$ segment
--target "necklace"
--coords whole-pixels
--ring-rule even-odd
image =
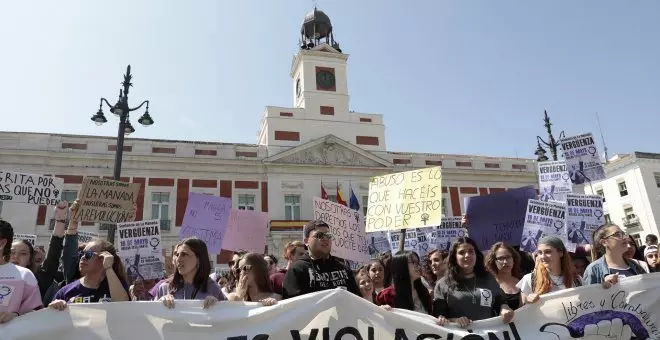
[[[477,303],[476,284],[476,276],[474,276],[473,279],[474,279],[473,286],[471,290],[469,290],[469,287],[466,282],[466,284],[465,291],[471,295],[472,297],[472,304],[476,304]]]

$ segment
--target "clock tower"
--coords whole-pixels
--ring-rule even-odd
[[[325,120],[347,120],[349,116],[349,98],[347,84],[347,75],[346,68],[348,55],[343,53],[338,44],[334,39],[332,24],[328,16],[315,8],[312,12],[306,14],[301,27],[300,48],[294,57],[290,74],[293,80],[294,108],[304,108],[306,118],[311,118]]]

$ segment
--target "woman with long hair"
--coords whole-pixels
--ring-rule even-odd
[[[523,304],[536,303],[539,299],[540,295],[569,288],[577,287],[583,285],[579,277],[575,274],[575,270],[571,260],[571,257],[562,240],[553,236],[547,236],[540,239],[537,245],[537,260],[535,268],[533,272],[524,276],[517,286],[521,289]]]
[[[211,272],[210,261],[208,255],[208,249],[204,241],[194,237],[190,237],[183,240],[175,246],[173,254],[173,261],[176,268],[174,273],[167,280],[159,285],[154,300],[162,301],[165,306],[171,309],[175,307],[175,300],[203,300],[203,308],[209,308],[214,305],[220,300],[225,299],[218,284],[209,277]]]
[[[389,286],[390,282],[386,280],[389,276],[389,275],[382,260],[377,259],[373,259],[367,264],[366,269],[372,281],[375,293],[377,294]]]
[[[405,309],[431,315],[432,310],[431,303],[431,297],[428,291],[422,282],[421,277],[420,258],[416,253],[408,251],[399,251],[394,255],[390,261],[390,265],[392,276],[392,284],[376,295],[376,305],[387,305],[393,308]]]
[[[269,276],[270,266],[268,262],[264,259],[264,256],[256,253],[246,253],[240,260],[238,266],[238,283],[235,291],[228,295],[228,301],[240,301],[259,302],[266,306],[270,306],[276,304],[278,300],[281,300],[281,295],[274,293],[271,288]]]
[[[620,227],[614,224],[605,224],[594,230],[592,237],[591,253],[593,262],[586,268],[583,280],[585,284],[602,284],[604,288],[609,288],[617,283],[620,277],[627,277],[646,273],[645,270],[634,261],[625,258],[624,255],[628,249],[628,235],[620,229]]]
[[[456,323],[461,327],[465,328],[473,321],[481,320],[501,315],[504,323],[508,323],[514,318],[514,311],[504,302],[504,293],[493,276],[488,273],[485,267],[483,254],[478,248],[476,242],[468,237],[460,237],[452,244],[447,261],[447,274],[439,280],[434,290],[433,309],[433,314],[437,319],[437,324],[444,325],[450,322]]]
[[[49,305],[49,307],[57,310],[61,310],[65,309],[68,303],[84,303],[107,302],[130,301],[125,270],[121,261],[113,244],[103,239],[96,238],[88,242],[80,255],[79,268],[82,277],[61,288],[55,295],[54,300]]]
[[[631,235],[628,235],[626,242],[627,248],[626,252],[623,254],[624,258],[634,261],[648,273],[649,272],[649,268],[647,264],[644,260],[643,253],[640,252],[634,239]]]
[[[354,271],[355,278],[357,283],[360,290],[361,296],[366,300],[370,302],[374,303],[376,297],[372,280],[367,269],[368,265],[362,265],[358,269]]]
[[[495,278],[505,295],[504,299],[509,307],[515,310],[521,305],[521,294],[520,290],[517,286],[520,276],[520,256],[514,249],[503,242],[498,242],[492,246],[485,259],[485,267]]]

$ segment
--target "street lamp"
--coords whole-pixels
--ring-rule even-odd
[[[135,111],[139,109],[146,104],[146,109],[144,113],[137,121],[145,127],[152,125],[154,122],[149,113],[149,101],[145,100],[138,107],[130,108],[128,101],[129,88],[133,85],[131,82],[132,76],[130,72],[132,67],[128,65],[127,70],[122,83],[124,89],[120,89],[118,99],[115,105],[110,104],[107,99],[101,97],[99,109],[96,114],[93,115],[91,119],[96,125],[101,125],[108,122],[103,112],[103,103],[105,103],[113,114],[119,117],[119,124],[117,140],[113,180],[120,180],[125,136],[135,132],[135,130],[129,120],[130,116],[130,112]],[[110,225],[108,228],[108,240],[114,243],[115,237],[116,225]]]
[[[556,141],[552,134],[550,118],[548,117],[547,110],[544,110],[544,119],[546,130],[548,134],[548,142],[544,141],[540,136],[537,136],[537,143],[538,147],[535,153],[538,157],[539,162],[542,159],[549,160],[545,155],[545,149],[541,145],[541,143],[550,149],[553,161],[558,161],[557,150],[561,142]],[[559,138],[560,141],[565,137],[564,132],[565,131],[561,131]]]

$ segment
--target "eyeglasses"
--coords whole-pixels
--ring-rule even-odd
[[[331,240],[333,237],[331,233],[329,232],[317,232],[312,236],[315,238],[320,240],[323,239]]]
[[[250,265],[244,265],[243,267],[239,268],[239,272],[248,272],[252,270],[252,266]]]
[[[90,250],[86,251],[79,251],[79,258],[84,258],[85,260],[89,260],[97,256],[98,254]]]
[[[619,231],[617,231],[603,238],[603,239],[607,239],[612,238],[620,239],[624,238],[628,236],[625,232]]]
[[[507,256],[496,257],[496,261],[500,263],[504,263],[513,260],[513,257],[509,255]]]

